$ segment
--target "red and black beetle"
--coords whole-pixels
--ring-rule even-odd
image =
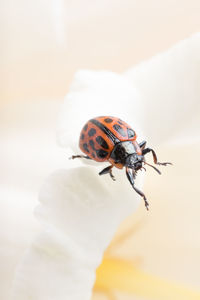
[[[166,166],[170,162],[162,163],[158,162],[156,154],[154,150],[150,148],[146,148],[146,140],[139,143],[136,140],[137,137],[135,131],[126,123],[117,117],[105,116],[100,116],[89,120],[84,126],[80,134],[79,147],[86,155],[75,155],[71,157],[72,159],[77,158],[82,158],[91,159],[100,162],[108,161],[112,164],[104,169],[98,174],[101,175],[109,173],[112,179],[115,180],[111,170],[114,166],[120,169],[124,167],[126,168],[126,174],[129,181],[133,188],[139,195],[143,197],[147,210],[149,205],[145,196],[144,193],[135,187],[135,179],[137,171],[143,168],[143,164],[151,166],[160,174],[162,173],[155,167],[147,163],[144,157],[147,153],[152,152],[154,163],[158,165],[162,165]]]

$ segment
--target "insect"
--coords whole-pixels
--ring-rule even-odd
[[[156,154],[154,150],[150,148],[146,148],[146,140],[139,143],[136,140],[137,136],[134,130],[126,123],[117,117],[105,116],[100,116],[89,120],[82,129],[80,134],[79,145],[80,149],[87,155],[73,155],[70,159],[80,158],[91,159],[100,162],[108,161],[110,165],[102,170],[98,175],[103,175],[109,173],[112,179],[115,180],[112,171],[113,167],[121,169],[125,167],[127,177],[132,187],[144,200],[146,208],[148,211],[149,204],[144,193],[135,186],[135,180],[138,170],[146,170],[143,165],[149,165],[160,174],[162,173],[154,166],[146,162],[144,157],[147,153],[152,152],[154,163],[158,165],[163,165],[165,166],[172,163],[167,162],[163,163],[158,162]]]

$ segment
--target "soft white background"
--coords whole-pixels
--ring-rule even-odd
[[[0,192],[1,240],[1,274],[1,298],[6,300],[16,264],[22,256],[24,250],[40,227],[33,215],[33,210],[37,202],[37,195],[41,184],[50,173],[57,169],[65,167],[66,152],[56,146],[55,130],[61,103],[72,79],[74,72],[80,68],[95,69],[108,69],[119,72],[125,71],[137,63],[169,47],[178,41],[200,30],[199,1],[59,1],[1,1],[1,37],[2,41],[1,54],[1,132],[1,188]],[[198,169],[198,149],[197,132],[199,116],[195,105],[188,113],[190,128],[186,125],[183,132],[177,129],[177,134],[183,138],[176,150],[165,145],[159,148],[159,155],[173,161],[176,156],[175,170],[165,171],[163,177],[159,179],[160,190],[154,174],[150,171],[146,182],[145,191],[154,201],[152,212],[142,230],[134,238],[130,249],[126,244],[119,254],[128,257],[140,255],[144,258],[144,268],[158,274],[196,286],[199,285],[198,269],[199,257],[198,210],[199,196],[197,188],[199,180]],[[163,199],[163,191],[169,193],[173,204]],[[164,260],[157,260],[156,250],[168,257]],[[185,119],[178,118],[176,129],[185,125]],[[142,205],[137,218],[147,218]],[[192,144],[188,145],[191,140],[191,131],[194,138]],[[183,110],[179,103],[176,111]],[[134,70],[133,77],[138,74]],[[175,137],[173,143],[178,143]],[[190,186],[186,187],[189,179]],[[164,242],[163,236],[168,237]],[[165,122],[168,116],[164,115]],[[163,205],[165,213],[163,216]]]

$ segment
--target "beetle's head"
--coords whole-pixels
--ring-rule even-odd
[[[128,156],[126,159],[126,166],[133,169],[137,171],[138,170],[142,168],[142,164],[144,160],[144,156],[142,155],[138,155],[137,153],[133,153],[129,155]]]

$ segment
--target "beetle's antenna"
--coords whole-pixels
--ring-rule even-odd
[[[159,172],[157,173],[161,175],[160,169],[159,171],[157,168],[150,164],[144,161],[144,165],[145,164],[151,167],[156,171]]]

